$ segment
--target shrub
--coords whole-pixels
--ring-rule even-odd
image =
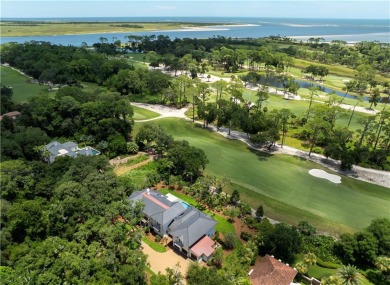
[[[231,232],[229,232],[225,234],[225,247],[228,249],[233,249],[237,246],[238,240],[238,239],[235,233]]]
[[[314,153],[322,154],[323,151],[321,147],[314,147],[313,150]]]
[[[257,220],[254,218],[250,216],[246,216],[248,217],[245,217],[244,221],[247,226],[251,229],[257,228],[258,224],[259,224]]]
[[[253,237],[252,234],[243,231],[242,233],[241,231],[240,238],[243,239],[245,241],[247,241],[251,239]]]
[[[155,237],[155,242],[157,242],[157,243],[161,241],[161,236],[157,235]]]
[[[127,142],[127,152],[131,154],[134,154],[138,152],[139,148],[137,144],[133,142]]]
[[[303,141],[301,144],[302,147],[309,148],[311,144],[311,143],[307,141]]]
[[[331,262],[322,261],[321,259],[317,259],[317,262],[316,262],[318,266],[325,268],[334,269],[338,269],[341,265],[336,264]]]

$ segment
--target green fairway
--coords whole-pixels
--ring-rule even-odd
[[[142,108],[132,105],[132,107],[134,111],[134,117],[133,115],[134,120],[142,120],[154,118],[161,116],[158,113]]]
[[[342,176],[342,184],[334,184],[326,180],[314,177],[307,172],[311,169],[317,168],[332,172],[314,163],[296,157],[284,155],[270,155],[252,151],[244,143],[233,140],[228,140],[213,132],[195,126],[189,122],[177,119],[158,119],[158,124],[162,126],[177,139],[188,140],[191,144],[204,150],[210,162],[206,168],[206,173],[229,178],[232,182],[241,187],[249,203],[254,207],[262,203],[271,210],[267,213],[274,213],[277,218],[288,221],[294,221],[307,220],[319,228],[330,232],[334,232],[359,230],[369,225],[371,220],[378,217],[388,217],[390,213],[389,203],[390,199],[390,189]],[[142,124],[135,124],[137,129]]]
[[[30,78],[9,67],[1,66],[0,71],[1,84],[9,86],[13,88],[13,101],[17,103],[25,102],[30,98],[38,94],[46,94],[50,92],[48,86],[41,85],[32,83]]]

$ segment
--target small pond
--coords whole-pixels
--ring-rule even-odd
[[[297,79],[293,80],[298,83],[301,88],[307,88],[317,86],[322,91],[328,93],[328,94],[333,92],[337,95],[341,97],[351,98],[356,100],[357,96],[349,94],[344,95],[346,94],[343,92],[337,91],[327,87],[322,86],[318,84],[310,82]],[[257,82],[262,85],[266,85],[281,88],[283,88],[283,86],[279,79],[279,77],[274,75],[260,75],[260,80]],[[385,102],[389,103],[389,98],[382,98],[380,102],[385,103]],[[369,101],[370,97],[364,96],[362,98],[363,101]]]

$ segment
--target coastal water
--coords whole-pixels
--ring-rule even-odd
[[[110,41],[115,38],[125,42],[125,36],[132,35],[164,35],[168,36],[172,39],[177,38],[210,38],[218,36],[237,38],[256,38],[274,35],[285,36],[295,38],[304,41],[312,37],[322,37],[325,41],[338,40],[343,40],[348,42],[371,41],[376,41],[386,43],[390,43],[390,24],[388,19],[319,19],[275,18],[231,18],[227,17],[221,18],[215,17],[211,18],[207,17],[168,18],[156,17],[150,18],[40,18],[28,19],[30,21],[56,21],[79,22],[182,22],[184,27],[186,23],[192,22],[203,23],[217,23],[222,25],[215,26],[203,27],[192,29],[187,28],[175,30],[142,32],[108,33],[72,35],[33,36],[11,37],[0,37],[1,43],[14,42],[22,43],[28,41],[47,41],[55,44],[79,46],[84,42],[90,45],[99,41],[99,37],[105,37]],[[2,21],[26,21],[27,19],[19,19],[3,18]],[[223,24],[232,24],[232,26],[227,26]]]

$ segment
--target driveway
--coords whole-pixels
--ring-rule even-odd
[[[159,272],[166,274],[165,269],[170,268],[174,270],[176,269],[176,263],[180,265],[179,271],[180,271],[183,277],[183,280],[186,284],[185,278],[187,270],[190,264],[194,261],[179,254],[174,251],[168,247],[166,252],[162,253],[157,252],[147,245],[146,243],[142,242],[142,249],[143,253],[147,255],[149,264],[152,271],[157,274]]]

